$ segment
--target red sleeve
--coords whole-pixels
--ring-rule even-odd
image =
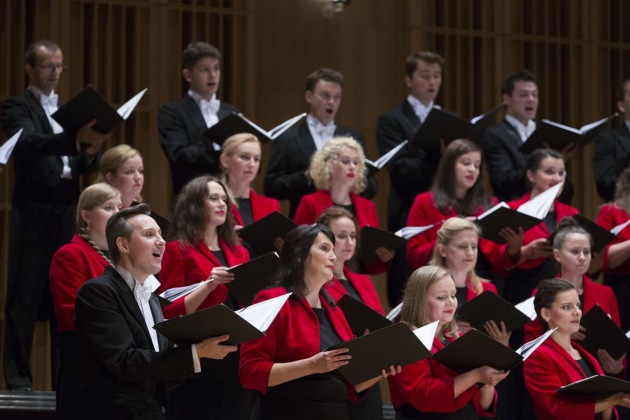
[[[311,224],[315,222],[317,216],[311,203],[307,196],[303,196],[297,208],[293,219],[296,224]]]
[[[172,288],[186,286],[183,259],[183,253],[178,240],[167,243],[162,262],[162,269],[159,276],[160,286],[158,291],[161,293]],[[185,301],[185,297],[176,300],[172,303],[162,308],[165,319],[186,315]]]
[[[408,240],[407,245],[407,258],[411,267],[415,269],[428,264],[431,258],[437,234],[437,227],[434,227],[424,232],[419,234]],[[433,206],[432,200],[430,194],[432,193],[424,193],[417,196],[410,210],[407,222],[407,226],[425,226],[439,221],[433,217],[437,211]],[[447,218],[444,215],[442,219]]]

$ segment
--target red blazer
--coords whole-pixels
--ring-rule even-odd
[[[159,277],[161,284],[159,289],[160,293],[172,288],[195,284],[208,279],[212,268],[222,265],[202,240],[196,247],[189,246],[180,241],[172,241],[167,243],[162,263],[162,269]],[[249,261],[249,253],[244,247],[237,245],[232,247],[219,239],[220,247],[224,254],[229,267]],[[219,284],[215,290],[211,292],[204,302],[199,306],[199,310],[225,302],[228,290],[224,284]],[[163,308],[165,319],[186,314],[184,299],[178,299],[173,303]]]
[[[524,233],[523,244],[524,246],[537,239],[544,238],[548,238],[551,234],[543,221]],[[554,202],[555,208],[556,224],[562,219],[579,213],[579,210],[575,208],[560,202],[556,199]],[[517,265],[518,268],[524,270],[536,268],[542,264],[545,258],[538,258],[529,260]],[[516,210],[521,205],[531,199],[531,191],[519,199],[507,203],[511,208]],[[503,245],[502,248],[507,250],[507,245]]]
[[[363,303],[372,309],[384,316],[384,311],[378,295],[376,291],[373,283],[369,276],[352,272],[345,267],[343,268],[347,279],[357,291]],[[334,278],[325,285],[326,289],[337,303],[347,292],[342,283],[338,280]]]
[[[278,200],[257,194],[253,189],[250,189],[250,200],[252,211],[253,221],[256,221],[275,211],[281,212],[281,207]],[[237,225],[244,225],[243,221],[237,206],[233,205],[231,210],[236,220]]]
[[[525,385],[532,397],[535,412],[538,420],[564,419],[579,420],[594,420],[594,401],[582,400],[564,397],[555,391],[563,386],[585,378],[586,376],[575,360],[551,336],[533,352],[524,364]],[[573,341],[572,346],[577,349],[582,357],[597,374],[603,375],[604,373],[597,360]]]
[[[582,311],[585,314],[597,304],[606,313],[607,313],[617,326],[621,326],[618,306],[616,297],[612,289],[608,286],[593,282],[585,275],[583,278],[583,306]],[[544,331],[540,323],[537,319],[528,323],[524,327],[524,336],[525,342],[530,341],[542,335]],[[539,289],[535,289],[532,294],[533,297]]]
[[[59,332],[68,331],[75,331],[74,318],[76,297],[81,286],[88,280],[102,275],[109,263],[90,246],[83,238],[75,234],[70,242],[59,249],[54,255],[49,269],[50,287]]]
[[[418,411],[430,413],[455,413],[470,402],[481,417],[493,417],[495,413],[497,398],[496,390],[491,411],[484,410],[479,404],[479,388],[475,385],[466,390],[455,399],[454,394],[454,379],[458,373],[437,362],[430,357],[416,362],[403,368],[401,373],[388,377],[391,401],[395,409],[405,404],[409,404]],[[434,338],[432,353],[436,353],[445,346],[438,340]]]
[[[596,221],[597,224],[608,230],[612,229],[616,226],[626,222],[630,217],[624,209],[614,204],[605,204],[600,209]],[[625,228],[619,233],[618,238],[606,247],[603,256],[603,263],[602,270],[606,273],[626,276],[630,275],[630,259],[628,259],[618,267],[614,269],[609,269],[608,257],[609,249],[611,245],[623,242],[630,239],[630,228]]]
[[[494,284],[489,281],[481,278],[482,293],[488,290],[494,294],[498,294],[497,288]],[[468,301],[479,295],[473,286],[472,281],[468,277],[467,286],[467,294],[466,299]]]
[[[317,316],[305,299],[298,300],[290,297],[267,331],[264,337],[246,342],[241,345],[240,366],[239,375],[243,388],[254,389],[264,394],[267,392],[270,372],[274,363],[282,363],[294,361],[311,357],[319,352],[320,346],[319,323]],[[332,309],[322,297],[321,302],[332,325],[336,332],[343,341],[353,338],[352,332],[342,312],[339,308]],[[284,287],[275,287],[259,292],[253,303],[264,301],[287,293]]]
[[[426,192],[417,195],[411,208],[407,222],[407,226],[425,226],[437,223],[458,215],[454,209],[444,214],[435,207],[432,192]],[[440,225],[438,225],[409,239],[407,243],[407,258],[412,268],[415,269],[428,264],[432,256]],[[505,267],[513,264],[506,251],[502,251],[499,245],[491,241],[480,238],[479,243],[480,249],[484,254],[492,266],[494,271],[501,271],[500,267]],[[474,215],[479,217],[485,210],[480,207]],[[497,204],[496,198],[492,197],[492,205]]]

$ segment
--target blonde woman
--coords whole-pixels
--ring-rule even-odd
[[[131,206],[134,201],[142,202],[141,194],[144,182],[144,173],[143,160],[139,151],[126,144],[122,144],[113,147],[104,152],[101,161],[97,182],[105,182],[115,187],[120,191],[123,205],[123,209]]]

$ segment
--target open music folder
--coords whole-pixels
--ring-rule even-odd
[[[437,322],[428,325],[413,331],[406,324],[396,323],[368,334],[338,344],[327,349],[348,348],[352,358],[348,364],[337,369],[342,376],[351,384],[355,385],[380,375],[382,369],[388,370],[390,365],[398,366],[404,366],[431,356],[431,347],[437,326]]]
[[[618,112],[599,120],[585,125],[578,129],[545,119],[538,124],[536,129],[519,148],[524,153],[529,154],[535,150],[545,147],[544,143],[547,143],[550,148],[561,151],[571,143],[576,143],[578,146],[587,144],[595,138],[595,136],[605,128],[607,123],[618,116]]]
[[[384,316],[348,294],[345,294],[337,303],[337,305],[342,311],[355,336],[362,336],[366,330],[373,332],[382,328],[392,325],[392,321],[389,320]]]
[[[366,165],[368,168],[369,174],[372,175],[379,171],[381,169],[408,143],[408,140],[404,140],[404,141],[383,155],[378,159],[376,161],[372,161],[368,159],[365,159]]]
[[[524,232],[539,224],[543,220],[531,216],[510,208],[505,202],[501,202],[477,217],[475,222],[480,228],[482,237],[499,244],[503,244],[507,242],[500,234],[501,230],[505,228],[510,228],[516,232],[522,227]]]
[[[228,271],[232,272],[235,276],[233,281],[226,284],[230,293],[241,305],[246,306],[251,305],[256,295],[272,283],[275,275],[280,265],[279,256],[277,252],[271,252],[255,258],[249,261],[229,268]]]
[[[248,133],[257,137],[262,144],[264,144],[275,139],[307,115],[304,113],[300,114],[285,121],[279,125],[268,131],[263,129],[247,118],[241,113],[233,113],[223,119],[203,132],[202,135],[209,140],[221,147],[225,140],[233,135],[241,133]]]
[[[593,376],[580,380],[564,386],[556,390],[557,393],[577,398],[592,400],[596,400],[607,397],[620,392],[630,393],[630,382],[610,376],[602,375],[593,375]]]
[[[407,240],[389,231],[369,226],[364,226],[360,232],[360,242],[358,260],[366,264],[379,260],[375,250],[381,246],[390,250],[394,250],[405,245]]]
[[[6,165],[20,136],[24,129],[20,129],[0,147],[0,165]]]
[[[295,222],[281,213],[276,211],[244,227],[236,233],[249,246],[255,255],[261,255],[277,251],[275,241],[277,237],[284,238],[288,232],[297,226]]]
[[[108,101],[95,90],[89,83],[84,89],[59,108],[52,116],[64,129],[65,131],[74,132],[93,119],[96,119],[96,123],[92,128],[96,131],[103,133],[109,133],[118,125],[127,119],[135,108],[148,89],[145,88],[116,110],[111,105]]]
[[[472,329],[433,355],[434,359],[449,368],[460,373],[466,372],[485,365],[501,370],[507,371],[512,369],[525,361],[555,330],[549,330],[539,337],[525,344],[515,351],[478,330]]]
[[[457,308],[457,319],[463,321],[467,322],[475,329],[485,333],[484,323],[488,321],[493,320],[500,328],[500,321],[504,322],[508,331],[513,331],[521,327],[531,320],[531,319],[505,299],[498,295],[489,291],[485,291]]]
[[[579,214],[576,214],[572,216],[582,228],[590,234],[593,241],[593,245],[590,252],[596,253],[600,252],[610,243],[617,239],[617,235],[614,234],[597,224],[593,221]]]
[[[262,337],[273,321],[291,294],[287,294],[234,311],[222,304],[214,306],[183,316],[170,319],[154,325],[156,330],[171,341],[179,345],[198,343],[206,338],[229,334],[228,344],[238,345],[243,342]]]
[[[599,305],[595,305],[591,310],[582,317],[580,324],[586,328],[584,332],[585,338],[576,342],[590,353],[597,356],[597,349],[605,349],[615,360],[630,351],[630,340],[626,335],[601,308]]]

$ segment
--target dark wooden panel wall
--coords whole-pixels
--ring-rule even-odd
[[[361,130],[366,138],[370,158],[378,158],[375,140],[375,122],[380,113],[404,99],[403,64],[406,54],[426,48],[443,54],[447,61],[439,103],[469,118],[500,103],[499,85],[506,74],[526,66],[538,76],[541,95],[539,116],[578,127],[615,111],[614,93],[630,65],[630,6],[622,0],[603,2],[596,0],[354,0],[348,9],[328,19],[321,14],[322,1],[308,0],[8,0],[0,2],[0,102],[24,90],[23,53],[28,43],[41,38],[56,40],[63,49],[66,67],[58,91],[66,100],[89,82],[116,106],[146,86],[150,89],[132,117],[115,132],[109,146],[126,142],[142,151],[145,167],[144,199],[162,213],[168,213],[171,200],[169,167],[159,146],[155,119],[160,105],[179,97],[186,91],[181,76],[180,54],[185,44],[198,39],[216,44],[223,52],[223,78],[220,97],[231,102],[266,129],[305,109],[303,96],[305,75],[322,65],[336,68],[345,75],[343,101],[337,122]],[[578,190],[574,202],[587,216],[593,216],[600,202],[595,191],[592,170],[592,145],[576,152],[569,165],[569,173]],[[11,164],[0,175],[0,309],[5,299],[7,248],[13,178]],[[48,389],[47,335],[43,326],[38,331],[33,362],[36,389]],[[386,217],[387,173],[378,174],[381,187],[376,200],[382,222]],[[379,278],[376,285],[383,291],[383,278]],[[262,176],[255,184],[262,191]],[[263,154],[269,155],[270,146],[265,146]]]

